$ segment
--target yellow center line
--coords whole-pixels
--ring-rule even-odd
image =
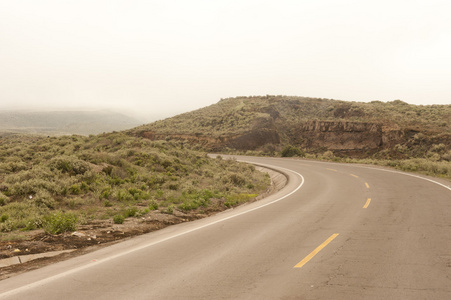
[[[369,184],[365,182],[366,187],[369,189],[370,188]]]
[[[319,252],[326,246],[334,239],[340,234],[336,233],[331,236],[324,242],[313,251],[301,261],[296,265],[295,264],[294,268],[300,268],[302,267],[309,261]]]
[[[366,203],[363,207],[363,208],[367,208],[369,205],[371,201],[371,198],[368,198]]]
[[[351,174],[350,175],[356,178],[359,178],[357,175]]]
[[[328,170],[337,172],[337,170],[328,168],[325,168]]]

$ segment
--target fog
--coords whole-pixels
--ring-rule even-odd
[[[121,1],[0,0],[0,109],[112,109],[128,113],[145,120],[172,115],[206,106],[228,97],[272,94],[328,98],[353,101],[391,100],[398,99],[414,104],[451,104],[451,3],[445,0],[392,0],[388,1],[320,0],[316,1],[208,0]]]

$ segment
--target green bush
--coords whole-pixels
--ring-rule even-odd
[[[204,207],[208,206],[209,202],[209,200],[205,200],[201,198],[199,198],[197,199],[185,200],[185,201],[177,207],[180,209],[186,211],[192,210],[196,209],[201,206]]]
[[[31,202],[25,202],[21,203],[13,202],[0,208],[0,215],[8,215],[8,220],[5,221],[3,226],[1,226],[0,231],[6,232],[18,229],[25,230],[31,230],[42,226],[42,219],[44,215],[48,214],[48,208],[44,207],[39,207],[35,205]]]
[[[152,210],[158,210],[158,206],[159,207],[157,202],[155,200],[151,200],[148,205],[149,209]]]
[[[8,220],[9,219],[9,215],[5,214],[2,214],[0,217],[0,223],[2,223]]]
[[[70,194],[75,195],[79,195],[81,193],[81,189],[79,185],[77,184],[73,184],[75,185],[72,185],[69,189]]]
[[[39,191],[34,197],[32,196],[29,197],[33,197],[29,200],[37,206],[49,208],[51,209],[56,207],[56,202],[50,194],[50,193],[45,190],[41,190],[43,191]]]
[[[61,192],[61,188],[54,182],[45,179],[39,178],[32,178],[32,179],[14,183],[11,187],[10,192],[11,195],[21,196],[24,195],[28,196],[29,195],[33,195],[39,192],[39,191],[46,190],[53,194],[58,194]]]
[[[51,169],[57,169],[63,172],[64,173],[68,173],[72,175],[74,175],[83,174],[89,170],[90,170],[89,164],[86,162],[76,158],[72,156],[60,156],[54,158],[50,161],[49,165]]]
[[[240,193],[242,194],[237,194],[228,196],[226,197],[225,206],[230,207],[232,207],[248,201],[258,196],[257,194],[250,194]]]
[[[0,191],[0,206],[3,206],[7,204],[8,202],[8,197],[2,193]]]
[[[323,157],[327,159],[333,159],[335,157],[333,152],[329,150],[323,153]]]
[[[284,157],[296,157],[294,156],[301,157],[305,157],[305,152],[300,149],[297,147],[291,145],[287,145],[281,152],[281,156]]]
[[[173,214],[174,212],[174,205],[170,204],[172,205],[170,205],[167,207],[165,212],[168,214]]]
[[[109,187],[105,187],[107,188],[104,188],[101,192],[99,196],[99,199],[108,199],[111,194],[111,188]]]
[[[223,178],[223,183],[228,184],[226,183],[230,183],[234,185],[235,186],[241,187],[245,185],[246,184],[246,180],[242,175],[234,173],[228,175]]]
[[[126,218],[122,215],[115,215],[114,217],[113,215],[113,220],[114,224],[123,224],[123,223],[125,219]]]
[[[132,195],[127,191],[123,189],[121,189],[116,192],[116,197],[118,201],[124,201],[124,202],[133,200],[134,199]]]
[[[67,212],[68,213],[60,212],[55,212],[44,217],[42,226],[45,232],[51,234],[58,234],[70,231],[75,231],[77,227],[78,218],[75,214]]]
[[[126,218],[130,217],[134,217],[138,211],[138,209],[136,207],[132,206],[133,207],[129,207],[123,212],[123,216]]]

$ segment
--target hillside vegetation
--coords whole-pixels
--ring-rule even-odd
[[[173,139],[190,142],[210,151],[226,151],[232,149],[244,151],[253,150],[268,154],[281,153],[284,147],[292,145],[308,153],[323,153],[331,150],[335,156],[346,157],[402,158],[435,156],[435,160],[448,158],[451,144],[451,105],[411,105],[399,100],[389,102],[373,101],[369,103],[353,102],[313,98],[281,96],[226,98],[211,106],[139,127],[127,132],[134,135],[146,137],[155,140],[162,139],[169,140]]]
[[[131,137],[120,132],[87,137],[83,136],[44,137],[36,136],[13,136],[0,138],[0,232],[44,228],[46,232],[55,233],[75,230],[78,224],[83,224],[98,220],[105,220],[119,224],[129,217],[145,216],[155,210],[167,214],[194,212],[200,214],[210,211],[219,211],[256,197],[267,189],[270,183],[267,174],[256,171],[255,167],[234,161],[209,158],[206,153],[192,150],[178,143],[159,141],[155,142],[147,139]]]
[[[141,122],[128,116],[122,114],[109,111],[12,111],[0,111],[0,136],[17,133],[54,135],[73,134],[85,135],[124,130],[138,126]]]
[[[337,121],[372,122],[395,124],[413,129],[437,132],[451,132],[451,105],[412,105],[399,100],[389,102],[373,101],[368,103],[343,101],[328,99],[280,96],[268,96],[256,97],[242,97],[223,99],[216,104],[157,122],[141,126],[136,130],[154,130],[160,133],[172,134],[176,133],[185,134],[203,134],[218,137],[244,133],[262,125],[274,122],[280,127],[287,128],[298,127],[302,123],[313,120]]]

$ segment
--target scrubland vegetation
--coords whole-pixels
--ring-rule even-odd
[[[213,209],[217,206],[231,207],[248,200],[265,191],[270,184],[268,175],[257,171],[253,166],[219,158],[213,159],[208,157],[206,153],[190,149],[188,145],[162,141],[155,142],[142,138],[130,137],[120,132],[89,137],[79,136],[48,137],[30,136],[12,136],[0,139],[0,231],[5,232],[43,228],[46,232],[54,234],[75,230],[77,225],[96,220],[109,220],[116,223],[122,223],[126,218],[143,216],[154,210],[169,213],[208,209]]]
[[[138,127],[132,131],[154,130],[160,133],[201,134],[218,137],[242,133],[251,130],[252,126],[274,120],[275,124],[289,133],[303,122],[313,120],[335,121],[340,120],[363,122],[377,122],[436,132],[451,132],[451,105],[412,105],[397,99],[389,102],[373,101],[368,103],[343,101],[329,99],[283,96],[269,96],[240,97],[224,99],[213,105],[177,116]]]

